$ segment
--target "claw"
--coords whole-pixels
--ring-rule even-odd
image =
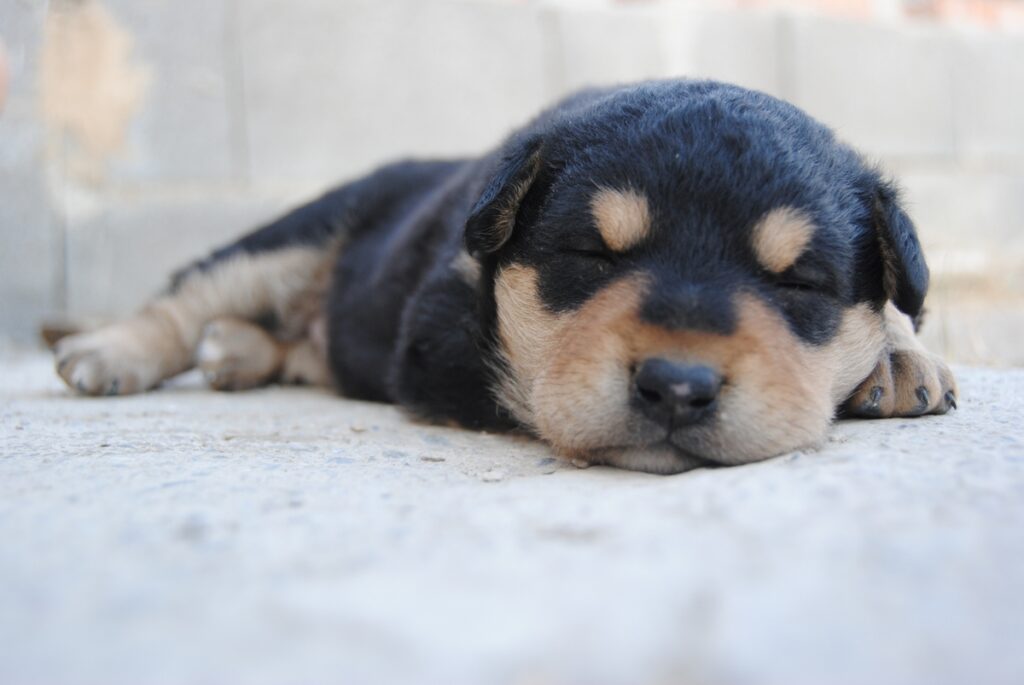
[[[865,416],[877,417],[881,414],[880,403],[885,390],[880,386],[874,386],[870,391],[868,399],[860,406],[860,413]]]
[[[957,409],[957,405],[955,396],[952,391],[947,391],[944,397],[948,408]]]
[[[915,393],[920,403],[919,408],[922,412],[926,411],[930,404],[930,396],[927,389],[923,386],[919,386],[916,390]]]

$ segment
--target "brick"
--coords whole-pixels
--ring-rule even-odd
[[[983,273],[994,268],[1009,268],[1009,264],[1024,265],[1024,174],[969,173],[964,171],[908,171],[898,174],[909,212],[916,224],[932,269],[938,273]]]
[[[0,120],[0,187],[3,191],[0,205],[0,337],[21,342],[34,342],[39,321],[59,308],[60,270],[60,223],[50,208],[51,198],[43,165],[43,129],[36,116],[38,62],[36,48],[40,38],[44,15],[44,6],[31,3],[6,3],[0,10],[0,32],[7,50],[10,74],[10,92]]]
[[[892,158],[907,157],[948,158],[954,155],[954,123],[951,93],[951,73],[955,42],[951,33],[942,29],[901,26],[890,27],[849,23],[816,17],[793,17],[790,24],[784,77],[791,86],[790,97],[795,103],[837,130],[842,137],[869,154]]]
[[[0,185],[4,190],[4,197],[0,205],[0,281],[0,337],[25,342],[34,341],[39,322],[58,308],[60,240],[56,220],[47,206],[48,197],[42,175],[31,170],[0,167]]]
[[[555,46],[556,68],[564,91],[590,85],[611,84],[653,78],[686,77],[722,80],[773,93],[780,92],[778,59],[779,21],[775,14],[756,12],[735,12],[663,7],[627,6],[598,9],[564,9],[554,13],[556,25]]]
[[[288,182],[300,179],[331,180],[361,172],[374,165],[399,156],[476,154],[495,145],[511,128],[526,121],[546,102],[548,93],[541,11],[532,7],[404,0],[394,2],[314,0],[302,4],[279,0],[251,0],[240,5],[245,71],[245,89],[253,178],[258,182]]]
[[[182,0],[140,3],[132,0],[106,0],[105,4],[115,18],[133,37],[135,59],[149,70],[149,83],[141,109],[129,126],[124,153],[113,159],[108,171],[108,180],[131,185],[189,181],[219,181],[244,175],[242,142],[243,122],[230,116],[233,109],[230,75],[234,45],[229,41],[227,0]]]
[[[777,13],[700,10],[689,10],[668,12],[668,20],[663,23],[663,43],[674,75],[721,80],[776,95],[782,95],[780,52],[780,17]]]
[[[589,86],[607,85],[652,78],[664,78],[671,74],[661,37],[664,12],[650,11],[643,7],[584,9],[578,7],[551,11],[552,30],[552,70],[557,80],[558,93],[562,94]]]
[[[926,302],[926,317],[920,333],[922,341],[932,351],[941,355],[952,363],[1003,367],[1010,366],[1024,367],[1024,347],[1019,343],[1024,337],[1024,290],[1008,291],[998,282],[959,279],[940,276],[934,280],[932,290]],[[1024,265],[1021,261],[1018,270]]]
[[[956,109],[956,138],[958,150],[962,156],[980,160],[1007,159],[1024,160],[1024,85],[1024,35],[1000,35],[987,33],[966,35],[960,44],[954,64],[954,102]]]
[[[1019,341],[1024,328],[1024,175],[981,173],[958,171],[908,171],[900,174],[907,207],[917,227],[932,274],[932,285],[925,305],[927,313],[921,338],[930,349],[957,363],[992,365],[1022,365],[1024,357]]]

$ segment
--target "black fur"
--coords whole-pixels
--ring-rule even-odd
[[[880,308],[889,297],[906,313],[918,314],[927,286],[927,272],[912,224],[899,206],[894,190],[851,149],[836,141],[829,130],[789,104],[766,95],[723,84],[703,81],[664,81],[581,93],[562,102],[510,137],[500,149],[478,160],[397,163],[342,187],[217,253],[195,267],[201,269],[234,253],[277,249],[289,244],[325,244],[334,237],[343,242],[328,301],[330,363],[342,392],[353,397],[400,403],[431,419],[453,420],[472,427],[506,428],[513,422],[490,394],[500,362],[494,332],[494,273],[504,265],[520,262],[538,269],[542,301],[554,312],[577,309],[611,280],[643,270],[654,285],[641,313],[651,323],[673,329],[690,328],[729,334],[737,324],[731,296],[742,289],[758,293],[782,313],[797,336],[813,345],[827,342],[835,333],[843,309],[861,301]],[[817,227],[810,249],[784,275],[767,274],[753,255],[749,238],[753,224],[768,211],[785,205],[809,214]],[[590,211],[590,199],[599,188],[634,189],[649,201],[653,230],[648,239],[623,254],[612,253],[603,245]],[[475,283],[452,265],[465,248],[479,261],[480,277]]]
[[[887,262],[886,268],[892,275],[892,283],[887,283],[888,289],[886,294],[900,310],[917,320],[921,316],[923,305],[929,282],[929,271],[913,224],[898,202],[896,190],[889,185],[884,183],[876,185],[875,218],[881,250]]]

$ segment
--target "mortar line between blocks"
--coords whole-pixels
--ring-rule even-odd
[[[245,186],[251,181],[251,162],[248,120],[246,102],[244,52],[242,44],[243,40],[240,23],[240,10],[238,0],[225,0],[224,51],[224,62],[226,93],[225,101],[229,128],[228,136],[230,157],[233,176]]]

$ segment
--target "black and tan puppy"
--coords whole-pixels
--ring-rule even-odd
[[[335,384],[346,396],[397,403],[426,418],[480,428],[526,428],[575,461],[667,473],[706,463],[736,464],[767,458],[820,440],[837,411],[874,418],[942,413],[955,406],[956,388],[949,369],[916,342],[912,321],[920,315],[929,277],[915,231],[892,186],[826,128],[792,106],[760,93],[714,82],[668,81],[584,92],[545,112],[485,158],[468,160],[398,163],[341,187],[178,273],[170,290],[128,321],[63,340],[57,351],[58,371],[71,387],[90,396],[141,392],[197,364],[216,389],[241,389],[274,381]]]

